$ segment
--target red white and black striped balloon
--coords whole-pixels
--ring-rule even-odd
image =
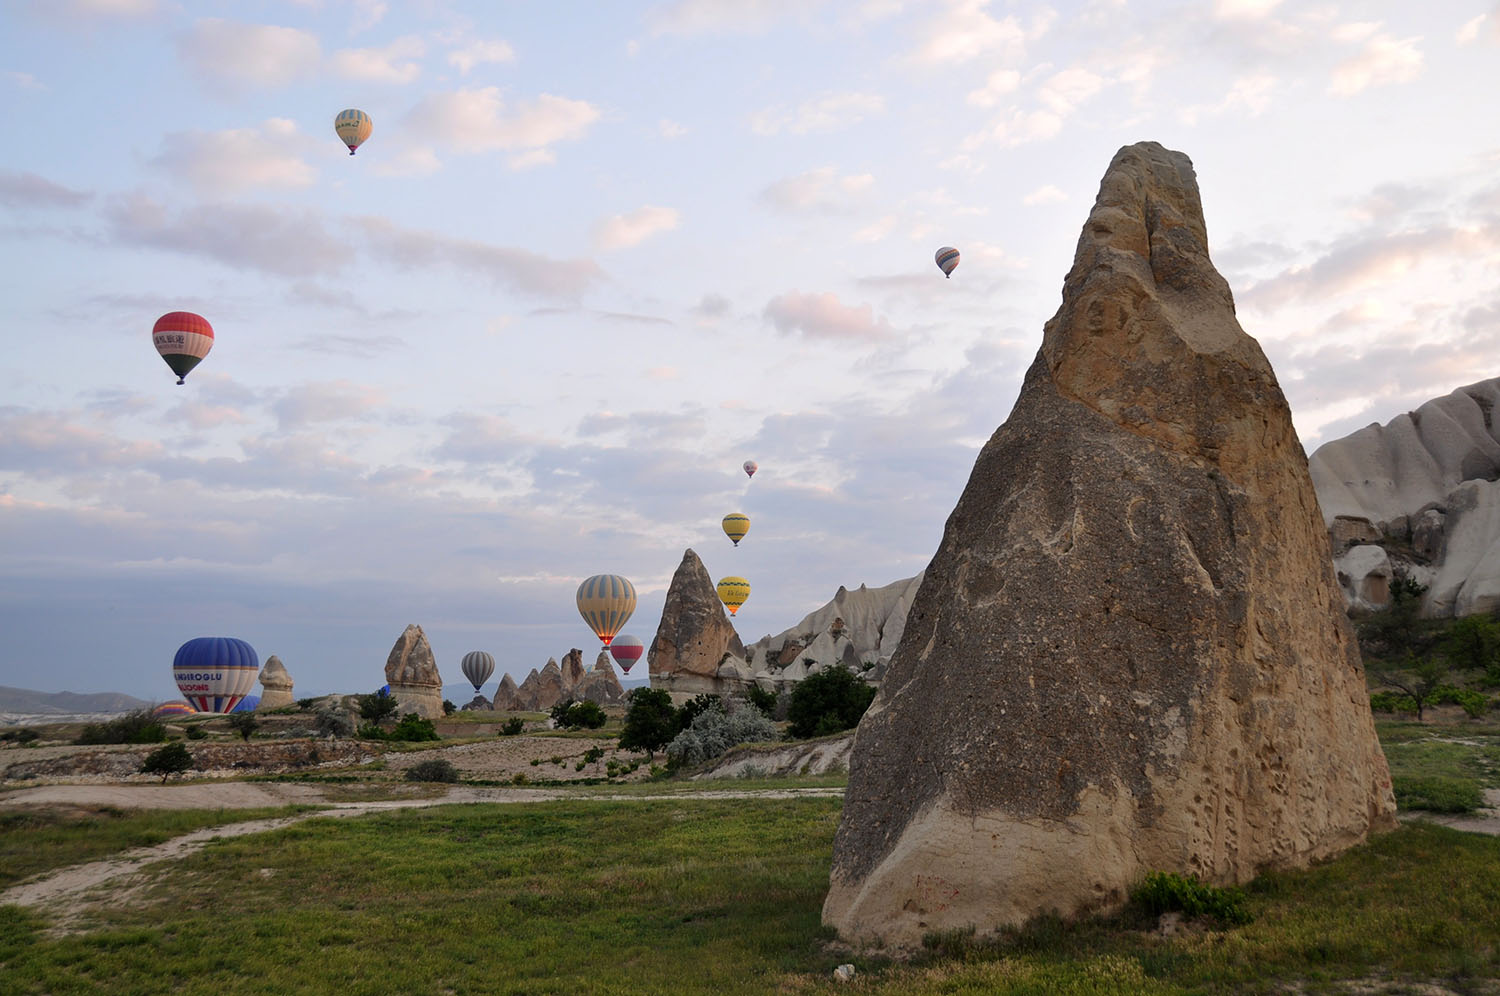
[[[171,312],[158,319],[153,328],[153,342],[159,354],[177,376],[179,385],[184,383],[186,375],[206,357],[213,346],[214,334],[209,322],[197,314],[186,312]]]

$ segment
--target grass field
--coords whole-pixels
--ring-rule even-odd
[[[1047,920],[995,942],[952,936],[909,964],[854,956],[833,947],[819,921],[839,803],[837,799],[715,800],[686,798],[626,805],[582,799],[523,806],[448,806],[340,820],[315,817],[283,830],[218,841],[170,867],[162,881],[123,908],[97,914],[87,933],[52,938],[45,917],[13,907],[0,908],[0,988],[9,993],[716,993],[1158,993],[1319,990],[1346,979],[1436,980],[1458,992],[1481,991],[1500,971],[1500,841],[1429,826],[1407,826],[1311,871],[1265,876],[1249,890],[1254,922],[1228,931],[1202,930],[1166,940],[1150,933],[1151,922],[1130,915],[1071,926]],[[861,975],[853,989],[832,984],[830,970],[844,960],[856,963]],[[54,830],[12,825],[3,834],[9,850]],[[142,814],[142,820],[171,820],[174,814]]]
[[[1390,769],[1398,803],[1404,809],[1424,809],[1441,812],[1470,812],[1482,805],[1482,790],[1500,788],[1500,728],[1493,723],[1466,722],[1458,725],[1442,725],[1410,721],[1380,720],[1376,725]]]

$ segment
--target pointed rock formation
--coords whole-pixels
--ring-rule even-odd
[[[560,666],[561,688],[561,696],[578,698],[575,690],[583,679],[586,673],[582,660],[582,650],[573,647],[565,656]]]
[[[268,658],[260,672],[259,679],[263,690],[256,711],[262,711],[292,705],[295,701],[293,694],[293,680],[278,657],[273,655]]]
[[[688,548],[669,585],[659,627],[647,655],[651,687],[670,691],[675,701],[684,701],[701,693],[724,694],[727,690],[718,678],[719,667],[727,653],[744,660],[745,650],[717,594],[714,582],[696,553]]]
[[[1195,874],[1213,883],[1243,882],[1265,868],[1300,866],[1338,853],[1394,821],[1388,769],[1373,729],[1363,671],[1333,574],[1328,538],[1286,402],[1264,355],[1235,319],[1230,289],[1211,265],[1195,176],[1187,157],[1147,142],[1116,154],[1079,241],[1075,262],[1014,410],[982,450],[906,619],[906,630],[876,700],[858,728],[823,918],[848,940],[912,947],[928,932],[973,927],[983,934],[1055,909],[1066,917],[1120,906],[1129,887],[1150,870]]]
[[[385,666],[385,677],[393,695],[400,702],[399,714],[415,713],[423,718],[434,719],[443,717],[442,682],[433,652],[421,627],[410,623],[395,643]]]
[[[616,704],[624,700],[624,690],[614,670],[610,655],[606,652],[601,651],[597,658],[593,667],[585,675],[573,691],[574,698],[581,701],[592,701],[602,705]]]
[[[514,709],[524,711],[534,711],[539,710],[541,675],[534,667],[518,688],[516,692]],[[549,658],[548,665],[556,668],[555,660]]]
[[[481,694],[476,693],[475,697],[468,703],[461,707],[461,711],[489,711],[493,710],[493,706],[490,700],[486,698]]]
[[[531,708],[543,711],[549,710],[564,698],[563,674],[556,660],[550,658],[540,672],[535,687],[535,704]]]
[[[516,683],[510,674],[506,673],[499,682],[492,704],[493,709],[497,711],[512,711],[523,708],[517,704],[518,698],[518,689]]]

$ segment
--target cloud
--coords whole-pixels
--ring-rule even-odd
[[[1216,0],[1213,13],[1216,18],[1223,20],[1256,20],[1268,17],[1284,0]]]
[[[389,403],[387,397],[377,388],[340,379],[335,381],[307,383],[291,389],[270,406],[282,431],[302,429],[314,423],[338,421],[358,417],[383,408]]]
[[[854,210],[874,185],[875,179],[871,174],[839,175],[833,167],[822,167],[776,181],[763,190],[759,196],[762,202],[783,210],[798,212],[846,213]]]
[[[985,108],[992,107],[999,103],[1001,98],[1017,90],[1021,82],[1021,74],[1013,69],[1000,69],[991,73],[983,87],[969,92],[966,99],[970,105]]]
[[[177,47],[179,58],[202,79],[236,85],[279,87],[313,74],[318,67],[322,53],[317,38],[308,32],[280,26],[250,24],[215,18],[199,19],[189,31],[179,37]]]
[[[417,61],[426,53],[425,43],[416,36],[403,36],[380,48],[343,49],[334,53],[330,63],[332,71],[341,78],[374,83],[405,84],[413,82],[420,76],[421,68]]]
[[[511,45],[502,39],[488,40],[478,39],[449,53],[447,61],[464,75],[468,75],[476,66],[493,63],[507,63],[514,60],[515,54]]]
[[[1022,203],[1027,206],[1036,206],[1063,202],[1068,199],[1066,193],[1054,185],[1048,184],[1034,190],[1023,198]]]
[[[429,94],[416,105],[405,119],[413,132],[463,152],[472,153],[499,150],[513,153],[510,162],[514,169],[553,161],[552,146],[562,142],[580,140],[600,117],[600,111],[587,102],[544,94],[534,99],[507,104],[496,86]]]
[[[234,204],[199,205],[174,214],[168,208],[140,194],[111,199],[104,211],[108,240],[117,245],[150,247],[211,259],[238,269],[252,269],[280,276],[303,278],[313,274],[336,272],[352,260],[354,253],[344,239],[334,237],[325,228],[321,219],[311,212],[260,205]]]
[[[29,73],[17,71],[5,71],[2,75],[20,89],[31,90],[43,90],[48,89],[35,76]]]
[[[895,331],[884,318],[876,319],[871,305],[844,305],[833,292],[803,293],[794,291],[772,298],[765,307],[762,317],[784,335],[799,333],[805,338],[844,341],[880,341],[892,337]]]
[[[910,57],[917,64],[932,66],[962,64],[981,57],[1015,63],[1023,57],[1026,43],[1045,34],[1056,15],[1051,9],[1044,7],[1033,18],[1030,26],[1025,26],[1013,15],[997,20],[987,12],[991,0],[947,0],[946,9],[937,12],[926,22],[931,25],[924,39]]]
[[[106,16],[119,17],[141,17],[153,14],[160,8],[159,0],[63,0],[59,5],[62,12],[72,17]]]
[[[54,207],[59,208],[76,207],[92,200],[92,194],[63,186],[34,173],[5,170],[0,170],[0,203],[13,207]]]
[[[1479,40],[1487,29],[1488,35],[1487,40],[1493,43],[1500,43],[1500,6],[1498,6],[1488,14],[1480,14],[1465,23],[1455,35],[1455,42],[1460,45],[1467,45]]]
[[[1421,37],[1398,39],[1387,33],[1373,33],[1359,53],[1341,62],[1335,69],[1327,92],[1337,96],[1351,96],[1373,86],[1408,82],[1420,75],[1423,67],[1423,56],[1417,45]],[[1354,38],[1364,30],[1368,34],[1380,26],[1374,25],[1348,25],[1346,37]]]
[[[884,113],[885,99],[879,94],[849,92],[845,93],[829,93],[803,103],[793,110],[776,108],[755,112],[751,117],[751,130],[758,135],[772,136],[784,131],[794,134],[827,131],[854,124],[868,117]]]
[[[966,144],[976,145],[987,139],[1009,148],[1046,140],[1054,137],[1062,131],[1063,117],[1052,111],[1041,109],[1024,111],[1017,108],[1011,110],[1008,115],[996,120],[987,131],[971,138]]]
[[[699,303],[692,308],[692,313],[704,319],[716,319],[728,314],[732,302],[725,296],[715,293],[707,293],[700,299]]]
[[[632,247],[661,232],[675,229],[679,222],[679,213],[673,208],[647,205],[623,215],[615,215],[596,224],[594,230],[594,244],[599,248],[609,250]]]
[[[781,19],[804,14],[818,6],[823,0],[676,0],[660,5],[648,12],[647,22],[655,35],[692,35],[726,33],[750,33],[763,31]]]
[[[284,119],[270,119],[258,127],[211,132],[194,130],[170,133],[163,138],[161,151],[150,163],[172,176],[189,184],[201,195],[231,194],[259,187],[296,189],[313,185],[318,172],[301,158],[299,150],[307,145],[306,137],[299,134],[294,122]]]
[[[1267,73],[1260,73],[1236,79],[1231,85],[1229,90],[1221,100],[1214,104],[1189,105],[1178,111],[1179,120],[1189,125],[1195,124],[1202,116],[1214,117],[1235,111],[1242,111],[1250,118],[1258,117],[1269,108],[1272,93],[1279,83],[1276,77]]]
[[[1105,81],[1102,77],[1082,67],[1073,67],[1054,74],[1044,82],[1038,92],[1038,100],[1059,116],[1069,115],[1080,105],[1103,89]]]
[[[686,127],[675,121],[663,118],[658,123],[658,132],[662,137],[670,140],[678,138],[686,134],[688,130]]]

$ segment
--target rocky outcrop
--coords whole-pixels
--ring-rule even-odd
[[[601,705],[609,705],[621,703],[624,699],[624,690],[615,672],[609,653],[600,651],[593,666],[582,678],[572,692],[574,698],[581,701],[592,701]]]
[[[582,651],[577,648],[573,648],[565,655],[559,668],[561,684],[560,699],[568,697],[578,698],[575,691],[577,687],[583,680],[586,673],[582,660]]]
[[[510,673],[505,673],[499,683],[492,702],[492,707],[497,711],[512,711],[519,710],[525,707],[518,704],[518,689],[516,683]]]
[[[481,694],[476,693],[473,699],[468,703],[461,707],[461,711],[493,711],[493,706],[492,702]]]
[[[385,676],[392,694],[400,704],[400,714],[415,713],[423,718],[434,719],[443,717],[442,682],[433,652],[421,627],[410,623],[395,643],[385,666]]]
[[[535,711],[540,708],[541,686],[542,679],[541,672],[537,669],[533,668],[517,690],[515,698],[516,705],[512,708],[523,711]],[[549,658],[548,665],[556,669],[556,660]]]
[[[1494,412],[1500,397],[1500,377],[1461,387],[1383,425],[1373,424],[1316,449],[1308,463],[1337,557],[1353,543],[1376,546],[1387,554],[1386,577],[1409,577],[1429,586],[1422,605],[1425,616],[1463,615],[1500,608],[1500,480],[1500,424]],[[1380,588],[1342,563],[1338,569],[1346,603],[1354,610],[1380,609],[1387,603],[1368,597]],[[1373,563],[1374,554],[1366,551],[1358,564]]]
[[[278,657],[272,654],[266,661],[259,674],[259,679],[263,690],[256,711],[263,711],[293,705],[295,701],[293,694],[293,680]]]
[[[1189,874],[1222,884],[1336,855],[1394,819],[1387,766],[1374,733],[1360,660],[1333,574],[1328,539],[1287,405],[1264,354],[1236,322],[1229,287],[1212,267],[1194,173],[1187,157],[1146,142],[1116,154],[1080,239],[1058,313],[1048,324],[1013,411],[982,451],[918,591],[880,693],[858,728],[823,918],[848,940],[914,947],[927,932],[972,927],[984,933],[1054,910],[1067,917],[1119,907],[1131,885],[1152,869]]]
[[[668,589],[658,630],[648,650],[647,657],[651,687],[668,690],[678,702],[702,693],[729,694],[743,686],[737,683],[732,688],[720,682],[718,672],[727,655],[744,661],[745,650],[717,594],[714,583],[697,554],[688,548],[674,574]]]
[[[543,711],[549,710],[565,697],[563,673],[557,661],[551,658],[538,674],[538,680],[535,686],[535,703],[531,708]]]

